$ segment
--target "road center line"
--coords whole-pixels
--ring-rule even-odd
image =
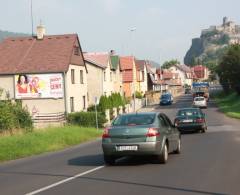
[[[100,169],[104,168],[106,166],[99,166],[95,168],[76,175],[60,181],[44,187],[29,193],[25,194],[26,195],[34,195],[47,190],[62,184],[78,178],[87,174],[91,173]]]

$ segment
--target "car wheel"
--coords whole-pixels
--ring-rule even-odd
[[[104,155],[104,160],[106,165],[114,165],[115,163],[115,158],[113,156],[109,155]]]
[[[163,164],[166,164],[168,159],[168,148],[166,144],[164,144],[163,149],[160,155],[158,155],[158,161]]]
[[[205,126],[202,130],[201,128],[201,133],[205,133],[207,129]]]
[[[181,139],[180,138],[178,139],[177,148],[174,152],[176,154],[180,154],[181,152]]]

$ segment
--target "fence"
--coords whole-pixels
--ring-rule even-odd
[[[61,113],[38,113],[33,115],[32,118],[34,124],[35,125],[33,126],[38,128],[52,125],[55,126],[64,125],[62,124],[66,123],[66,116],[64,112],[59,112]]]

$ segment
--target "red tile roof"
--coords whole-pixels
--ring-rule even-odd
[[[127,56],[123,57],[120,57],[120,66],[121,70],[132,70],[133,69],[134,57],[132,56]]]
[[[144,70],[145,62],[145,60],[137,60],[135,61],[136,63],[136,69],[139,70]]]
[[[93,63],[103,68],[107,68],[109,61],[109,53],[107,52],[94,52],[90,53],[84,53],[84,58],[85,60]]]
[[[82,53],[80,53],[80,56],[74,56],[73,53],[74,53],[73,49],[75,45],[79,45],[81,51],[77,34],[67,34],[65,35],[58,35],[44,36],[44,40],[37,40],[36,37],[6,38],[0,45],[0,74],[5,74],[28,73],[38,73],[61,72],[65,72],[69,69],[69,64],[81,65],[85,65],[83,59]]]
[[[131,70],[123,70],[122,75],[122,81],[125,82],[133,82],[133,71]]]
[[[193,67],[192,68],[192,69],[194,76],[193,78],[199,78],[197,79],[204,78],[206,76],[205,73],[205,72],[208,68],[202,65],[197,65]]]

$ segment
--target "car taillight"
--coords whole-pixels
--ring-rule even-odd
[[[205,121],[205,119],[204,118],[203,118],[196,119],[196,122],[199,123],[204,123]]]
[[[109,138],[110,137],[109,133],[109,129],[111,128],[105,128],[103,132],[102,138]]]
[[[158,132],[159,128],[149,128],[147,133],[146,136],[149,137],[159,136],[161,134]]]

